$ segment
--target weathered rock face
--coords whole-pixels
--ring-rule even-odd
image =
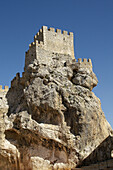
[[[18,158],[18,169],[36,169],[70,169],[75,167],[95,149],[109,134],[112,130],[109,124],[106,120],[103,112],[102,112],[100,100],[97,98],[91,90],[97,85],[97,79],[92,70],[92,65],[91,60],[84,59],[82,62],[79,58],[78,62],[69,55],[65,54],[51,53],[47,55],[41,55],[37,57],[31,56],[35,54],[34,47],[29,52],[29,62],[25,66],[25,71],[21,79],[18,73],[12,82],[11,87],[7,94],[7,99],[9,107],[8,114],[9,115],[4,117],[6,127],[5,132],[6,138],[17,150],[20,155]],[[4,137],[4,128],[2,131]]]
[[[5,128],[4,115],[7,113],[8,109],[7,101],[5,97],[6,93],[7,92],[0,92],[0,146],[1,148],[4,144],[5,140],[5,136],[4,131],[5,133]]]
[[[16,145],[12,145],[9,141],[5,139],[5,127],[6,113],[8,112],[8,108],[7,101],[5,97],[5,96],[7,92],[5,91],[1,92],[0,90],[0,168],[1,170],[6,169],[14,169],[14,168],[18,169],[18,162],[20,154],[19,153],[16,147],[14,146]]]

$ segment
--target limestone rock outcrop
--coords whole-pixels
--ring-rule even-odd
[[[95,74],[93,73],[91,60],[84,59],[83,61],[79,58],[77,62],[70,54],[71,50],[65,51],[65,44],[70,35],[66,35],[66,33],[61,37],[58,33],[54,34],[53,30],[49,30],[52,37],[52,34],[62,38],[63,37],[65,53],[57,53],[57,48],[52,52],[47,50],[45,42],[42,35],[45,35],[44,27],[39,33],[30,47],[29,51],[26,54],[26,60],[24,72],[21,78],[18,72],[15,78],[11,81],[11,86],[5,98],[1,100],[0,107],[7,108],[5,111],[0,110],[1,119],[0,122],[0,133],[2,137],[0,139],[5,146],[4,140],[10,143],[10,145],[14,147],[16,152],[15,155],[15,160],[13,168],[24,170],[31,169],[35,170],[40,169],[48,170],[57,169],[71,169],[76,167],[84,159],[109,135],[112,130],[111,127],[107,121],[101,108],[100,100],[96,97],[92,91],[93,88],[97,85],[98,81]],[[5,166],[7,170],[7,166],[1,164],[3,158],[0,157],[0,166],[1,170]],[[9,164],[9,160],[4,160],[5,164]],[[3,103],[6,99],[7,97],[7,103]],[[56,43],[56,47],[57,47],[58,42],[59,38]],[[48,43],[53,40],[51,38]],[[40,42],[37,46],[37,41]],[[3,111],[5,116],[3,117]],[[40,43],[43,42],[43,45]]]
[[[5,121],[7,116],[6,115],[7,111],[8,113],[8,106],[6,97],[5,97],[7,92],[4,90],[2,91],[0,91],[0,168],[1,170],[4,169],[16,169],[14,168],[18,169],[18,162],[20,154],[17,149],[15,145],[12,145],[7,139],[6,141],[5,134]]]

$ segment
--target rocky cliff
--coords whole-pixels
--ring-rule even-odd
[[[11,83],[11,87],[5,96],[1,91],[0,96],[0,169],[13,170],[11,169],[26,170],[35,170],[70,169],[74,168],[78,165],[108,136],[112,130],[103,113],[100,101],[91,90],[97,85],[98,81],[95,74],[93,73],[91,60],[84,59],[83,61],[79,58],[77,62],[70,54],[50,53],[42,48],[40,56],[36,57],[36,52],[34,46],[27,53],[29,56],[29,62],[25,66],[23,76],[21,78],[18,72]],[[37,44],[35,39],[34,45]]]

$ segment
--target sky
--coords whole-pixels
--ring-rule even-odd
[[[0,85],[6,85],[10,86],[10,83],[18,71],[20,74],[24,71],[24,67],[25,53],[28,49],[31,42],[33,42],[33,37],[39,30],[43,25],[69,31],[70,32],[74,32],[74,40],[75,58],[91,58],[93,65],[93,70],[96,75],[98,79],[98,85],[93,90],[97,97],[99,97],[101,101],[102,110],[104,111],[106,118],[113,128],[113,64],[113,0],[31,0],[4,0],[0,2]]]

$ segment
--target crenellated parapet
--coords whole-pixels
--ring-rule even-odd
[[[74,70],[76,70],[77,68],[77,70],[81,68],[89,69],[91,72],[92,68],[92,63],[91,59],[83,58],[85,59],[79,58],[77,59],[73,59],[71,66],[73,69]],[[68,63],[67,62],[67,64],[68,64]]]
[[[83,58],[85,59],[79,58],[78,57],[78,61],[75,62],[79,62],[77,63],[85,66],[89,66],[92,67],[92,63],[91,59]]]
[[[84,58],[82,59],[83,58],[79,58],[77,59],[73,59],[73,62],[76,63],[84,65],[87,65],[92,66],[92,62],[91,59]]]
[[[36,46],[44,48],[44,42],[36,40],[34,41],[36,42],[31,42],[33,43],[29,44],[29,49],[33,47],[37,47]]]
[[[0,92],[6,92],[10,89],[9,88],[8,86],[4,86],[4,87],[3,89],[2,85],[0,85]]]
[[[42,29],[40,29],[38,33],[34,36],[34,43],[36,40],[40,41],[44,41],[44,37],[45,38],[43,34],[45,32],[51,34],[52,33],[53,35],[53,32],[55,36],[71,37],[72,39],[73,35],[73,32],[69,32],[64,30],[62,31],[61,29],[57,29],[50,27],[49,29],[47,26],[43,26]]]

